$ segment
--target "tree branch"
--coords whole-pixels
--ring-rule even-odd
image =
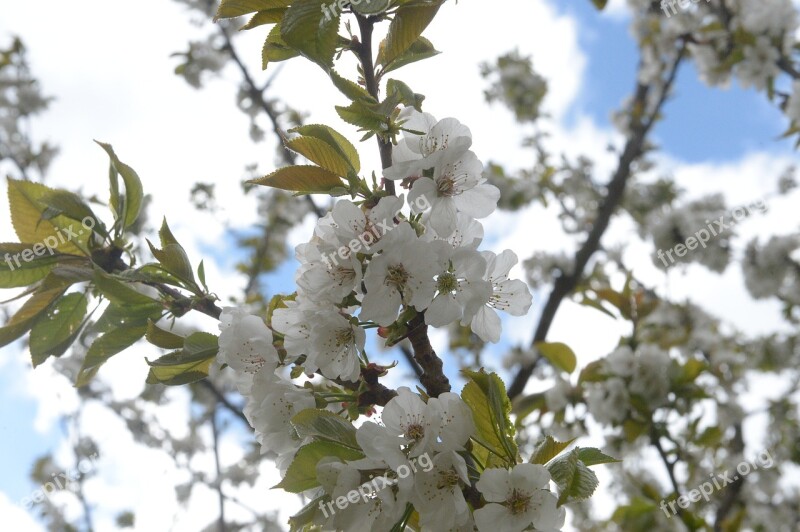
[[[437,355],[431,345],[427,332],[428,327],[424,321],[424,314],[420,313],[409,322],[408,340],[412,343],[414,359],[422,369],[422,374],[419,378],[429,396],[437,397],[442,393],[451,391],[451,387],[448,379],[444,374],[442,361]]]
[[[556,281],[543,310],[535,332],[532,344],[544,341],[560,305],[578,284],[590,259],[599,248],[601,239],[609,225],[612,215],[623,199],[626,185],[632,174],[633,163],[643,155],[647,136],[655,123],[662,107],[676,78],[678,69],[684,57],[685,51],[685,43],[683,43],[667,77],[663,90],[650,115],[644,121],[640,118],[633,120],[635,111],[646,109],[651,87],[646,85],[638,84],[631,107],[632,130],[619,161],[617,169],[607,187],[607,194],[597,214],[596,220],[586,240],[575,256],[572,270],[568,275],[565,271]],[[512,400],[522,393],[526,384],[542,356],[538,356],[532,362],[520,369],[508,390],[508,396]]]

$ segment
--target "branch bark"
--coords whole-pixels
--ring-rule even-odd
[[[632,174],[632,164],[643,155],[647,136],[657,119],[676,78],[678,69],[684,57],[685,51],[684,42],[668,74],[661,94],[651,113],[644,120],[640,118],[633,121],[631,134],[620,157],[617,169],[607,187],[607,195],[598,212],[596,220],[586,240],[576,254],[571,272],[562,274],[556,281],[543,310],[534,335],[532,345],[545,340],[559,307],[563,301],[577,286],[590,259],[599,248],[601,239],[607,229],[613,214],[623,199],[626,185]],[[538,356],[535,360],[520,369],[508,390],[508,396],[512,400],[523,392],[525,386],[542,357]],[[638,83],[630,109],[646,109],[648,98],[652,87]]]

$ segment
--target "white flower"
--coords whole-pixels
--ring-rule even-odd
[[[398,396],[389,401],[384,408],[381,417],[386,431],[381,431],[378,425],[365,423],[359,430],[357,437],[368,457],[383,459],[394,469],[401,463],[405,462],[404,454],[398,452],[400,446],[407,446],[410,458],[429,452],[462,451],[469,438],[476,432],[470,409],[457,394],[449,392],[443,393],[437,398],[430,398],[426,404],[418,395],[405,386],[398,390]],[[366,429],[360,434],[366,425],[375,425]]]
[[[394,221],[403,205],[403,197],[388,196],[380,199],[377,205],[366,213],[350,201],[344,200],[337,202],[332,211],[333,229],[338,241],[350,252],[369,254],[380,250],[376,244],[384,234],[392,230],[395,226]]]
[[[290,382],[282,379],[273,373],[259,372],[253,380],[252,393],[244,410],[244,414],[256,432],[256,440],[261,444],[263,453],[272,452],[279,455],[295,452],[300,446],[301,442],[297,439],[289,423],[290,419],[296,414],[303,410],[315,407],[315,400],[313,394],[309,389],[297,387]]]
[[[480,308],[471,320],[470,327],[481,339],[495,343],[499,341],[502,328],[500,319],[494,309],[502,310],[514,316],[524,315],[530,308],[532,301],[532,297],[526,284],[519,280],[508,280],[507,275],[518,260],[516,256],[511,250],[506,250],[499,255],[489,251],[483,251],[482,253],[487,262],[487,270],[485,279],[493,285],[493,293],[488,303]]]
[[[311,243],[298,245],[296,249],[296,256],[301,264],[295,275],[299,292],[313,298],[317,301],[338,304],[350,293],[360,288],[362,277],[362,267],[355,254],[347,253],[343,255],[339,252],[343,247],[315,236]]]
[[[442,258],[440,264],[442,271],[438,275],[436,281],[437,294],[428,307],[425,314],[425,322],[435,327],[445,326],[457,320],[468,322],[489,299],[492,294],[492,285],[487,281],[483,280],[486,270],[486,262],[482,255],[476,251],[466,248],[460,248],[455,250],[445,243],[440,243],[438,247]]]
[[[447,237],[453,233],[457,225],[457,213],[461,212],[474,218],[483,218],[495,211],[500,195],[499,189],[492,185],[486,184],[486,179],[482,177],[483,165],[472,151],[459,152],[449,151],[442,155],[442,160],[434,169],[433,178],[421,177],[415,181],[409,194],[409,202],[414,212],[421,212],[419,205],[430,204],[431,211],[428,223],[440,236]]]
[[[326,377],[333,379],[339,378],[355,382],[360,374],[360,359],[358,355],[364,348],[366,335],[364,330],[336,311],[332,308],[331,311],[317,313],[314,317],[313,326],[313,339],[304,365],[308,372],[314,372],[317,368]]]
[[[235,372],[254,374],[263,369],[268,372],[274,371],[279,363],[278,353],[273,344],[272,334],[261,317],[249,314],[241,309],[228,307],[222,310],[220,318],[219,357],[221,362],[228,364]]]
[[[414,496],[412,501],[420,516],[420,523],[423,532],[444,532],[459,528],[470,521],[470,512],[462,492],[463,486],[470,484],[466,464],[463,458],[453,451],[436,455],[432,460],[434,466],[428,471],[419,471],[415,477]]]
[[[423,310],[430,304],[436,289],[434,277],[438,272],[436,256],[429,244],[418,240],[414,231],[408,223],[402,223],[385,238],[392,243],[385,243],[386,249],[378,256],[372,258],[363,277],[367,292],[364,297],[360,316],[362,320],[371,320],[382,326],[388,326],[397,319],[398,309],[402,304]]]
[[[589,390],[586,397],[587,408],[599,423],[611,424],[621,422],[626,418],[630,407],[630,398],[625,380],[619,377],[613,377],[599,383],[595,383]]]
[[[438,403],[425,403],[418,394],[414,393],[407,387],[401,387],[397,389],[398,395],[389,401],[384,408],[381,417],[383,423],[391,434],[402,436],[408,441],[411,446],[410,456],[414,457],[422,454],[426,451],[432,450],[440,431],[441,423],[441,411]]]
[[[437,233],[433,227],[429,224],[430,211],[423,216],[423,221],[426,227],[426,232],[421,238],[426,241],[443,241],[448,243],[451,247],[456,248],[462,247],[476,250],[482,241],[484,236],[484,229],[481,223],[474,219],[462,213],[457,213],[456,228],[449,236],[443,236]]]
[[[408,493],[384,484],[382,478],[375,482],[362,482],[362,474],[353,463],[342,463],[333,458],[324,458],[317,466],[317,477],[326,493],[330,496],[331,501],[320,503],[317,518],[325,519],[320,523],[325,530],[390,530],[402,517],[408,501]],[[354,492],[359,494],[358,498],[351,496]]]
[[[421,133],[420,135],[406,131],[403,138],[393,150],[393,165],[384,170],[384,176],[389,179],[404,179],[411,176],[420,176],[423,170],[438,166],[445,153],[449,151],[461,153],[469,149],[472,143],[471,131],[454,118],[446,118],[438,122],[433,116],[427,113],[420,113],[408,106],[400,114],[400,119],[406,120],[402,128]]]
[[[549,472],[541,465],[525,463],[516,466],[510,471],[503,469],[485,469],[476,486],[488,503],[473,513],[479,532],[520,532],[527,529],[532,525],[538,530],[557,529],[563,526],[563,513],[558,510],[556,497],[546,489],[550,479]]]

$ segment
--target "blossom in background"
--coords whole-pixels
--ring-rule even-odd
[[[485,470],[475,486],[482,494],[488,504],[474,512],[475,522],[480,532],[520,532],[532,526],[541,531],[561,529],[565,518],[565,511],[557,509],[557,498],[547,489],[550,479],[550,474],[543,466],[529,463],[522,463],[510,470],[493,468]]]

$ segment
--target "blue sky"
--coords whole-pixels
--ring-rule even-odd
[[[708,89],[698,81],[692,66],[685,66],[679,76],[674,100],[667,105],[665,121],[657,126],[656,137],[672,157],[688,163],[736,161],[746,152],[758,151],[793,157],[790,143],[776,140],[786,127],[779,111],[765,101],[763,96],[734,86],[726,90]],[[587,0],[556,5],[556,11],[577,21],[578,44],[587,61],[581,91],[567,112],[563,125],[567,128],[588,115],[601,130],[610,128],[610,114],[632,90],[636,50],[628,32],[626,20],[598,15]],[[52,427],[43,434],[34,430],[33,421],[40,406],[34,398],[21,395],[17,390],[30,368],[7,354],[19,351],[19,345],[3,348],[0,360],[0,490],[12,503],[26,496],[35,488],[28,480],[28,470],[36,456],[58,446],[60,433]],[[120,132],[136,119],[123,109],[117,130],[108,131],[101,127],[103,117],[86,117],[98,130],[86,135],[102,137],[107,134],[127,143],[127,151],[142,150],[132,158],[142,160],[151,174],[169,159],[168,150],[147,161],[147,146],[137,147],[137,137]],[[64,121],[63,109],[52,122],[41,122],[52,139],[66,148],[59,170],[68,177],[84,172],[99,179],[103,176],[102,164],[91,163],[90,173],[71,149],[69,129],[55,124],[56,119]],[[165,31],[169,23],[190,33],[185,15],[172,8],[159,35],[149,46],[164,56],[180,47],[187,37],[176,28],[177,36]],[[196,244],[201,256],[216,256],[220,280],[234,260],[233,238],[227,236],[222,247],[211,237]],[[276,274],[265,277],[265,284],[271,292],[291,285],[296,263],[292,257]],[[178,82],[169,87],[164,97],[168,103],[178,98],[186,100],[189,112],[196,112],[200,96]],[[46,74],[50,70],[45,57],[37,56],[37,44],[48,42],[45,33],[23,24],[19,32],[24,39],[31,37],[29,47]],[[75,81],[53,76],[55,83],[44,82],[45,90],[69,103],[78,86]],[[228,108],[231,115],[236,115],[230,90],[215,86],[206,91]],[[156,98],[154,91],[138,97],[128,88],[121,91],[121,101],[110,100],[104,104],[125,106],[125,98],[138,98],[137,105],[147,105],[147,97]],[[123,61],[105,66],[113,80],[125,80]],[[0,39],[6,39],[10,29],[18,28],[13,17],[0,21]],[[204,135],[204,130],[190,132],[186,145],[176,147],[176,160],[187,156],[191,135]],[[171,77],[167,60],[144,68],[159,69],[153,76]],[[244,123],[235,117],[226,125],[213,124],[215,130],[230,131]],[[264,156],[262,147],[247,149],[238,164],[242,167],[247,157]],[[147,134],[159,135],[151,124],[150,129],[136,130],[141,140]],[[528,43],[528,34],[520,31],[516,35],[521,44]],[[200,160],[190,173],[202,174],[202,164]],[[460,49],[451,43],[446,53],[457,54]],[[498,348],[499,353],[512,344],[507,338]],[[453,33],[450,39],[471,38],[462,33]],[[3,233],[1,241],[14,241],[13,235]],[[528,319],[534,319],[540,309],[534,306]],[[402,360],[396,372],[407,372]],[[187,121],[179,125],[185,130],[194,122]],[[478,94],[483,86],[469,88]],[[541,303],[543,296],[538,293],[535,302]],[[229,188],[239,188],[228,179]],[[606,175],[597,175],[598,180],[606,180]],[[419,90],[425,92],[427,88],[419,83]],[[7,216],[7,210],[0,210],[0,215]],[[6,223],[0,230],[9,230]],[[185,226],[192,230],[190,220]],[[241,142],[246,130],[238,138]]]

